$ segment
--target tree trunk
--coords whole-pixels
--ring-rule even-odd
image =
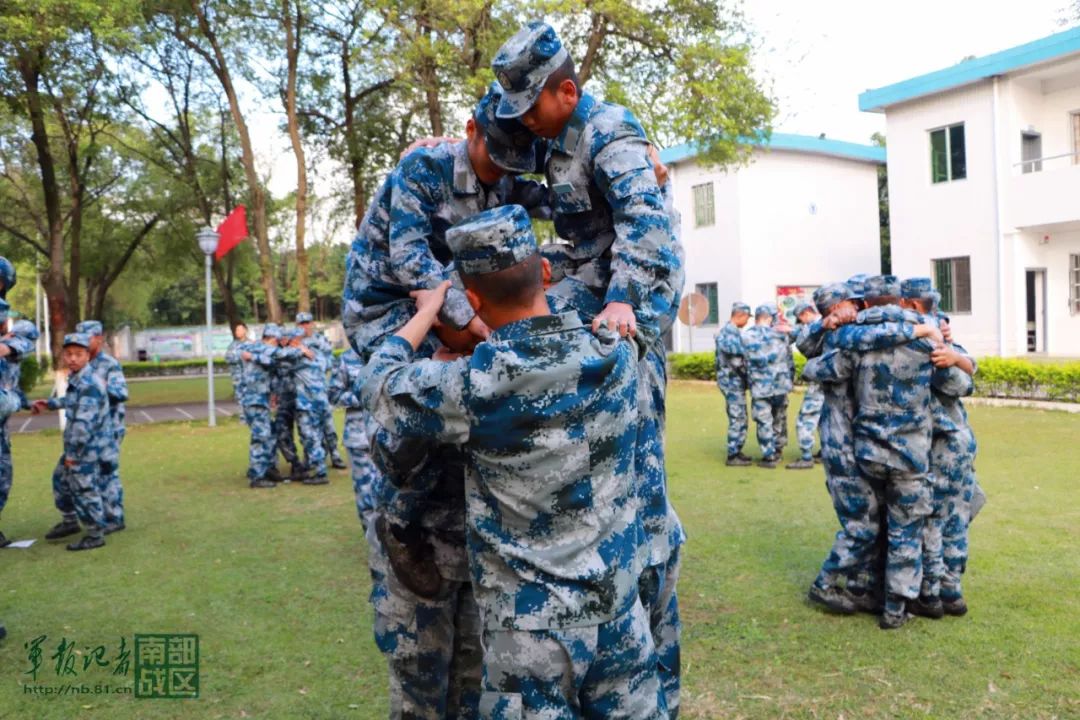
[[[288,131],[297,166],[297,186],[295,204],[295,240],[297,267],[298,312],[310,312],[309,275],[308,259],[305,243],[305,226],[308,185],[304,149],[301,141],[297,111],[297,85],[298,63],[302,43],[301,36],[303,19],[299,2],[296,8],[295,22],[291,14],[292,0],[283,0],[283,22],[285,33],[287,64],[287,75],[285,101]]]
[[[53,354],[53,368],[58,367],[67,321],[66,313],[67,291],[64,275],[64,250],[62,220],[54,160],[52,156],[39,86],[43,49],[37,48],[22,55],[17,61],[19,71],[27,91],[27,104],[32,130],[31,140],[35,147],[41,178],[48,228],[49,267],[44,282],[48,296],[48,311],[50,315],[51,343]]]
[[[249,190],[251,208],[255,223],[255,230],[262,284],[266,298],[266,307],[269,320],[276,323],[281,322],[282,314],[273,272],[272,253],[269,242],[265,195],[258,176],[251,139],[225,57],[217,37],[203,11],[200,3],[190,0],[190,8],[197,18],[201,33],[210,45],[213,53],[212,69],[221,84],[229,103],[230,112],[241,143],[242,161]]]
[[[349,161],[350,176],[353,188],[355,228],[359,229],[366,211],[367,200],[363,177],[363,165],[360,149],[360,140],[357,136],[356,121],[355,116],[358,100],[353,94],[350,67],[351,45],[346,41],[342,41],[340,58],[343,80],[343,100],[345,139]]]
[[[606,27],[607,17],[602,13],[595,13],[592,18],[589,38],[585,54],[577,70],[579,80],[583,87],[590,77],[598,54],[607,33]]]

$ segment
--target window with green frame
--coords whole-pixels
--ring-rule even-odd
[[[714,187],[712,182],[692,186],[694,216],[695,218],[695,227],[703,227],[715,225]]]
[[[700,283],[696,285],[696,291],[707,298],[709,310],[703,325],[715,325],[719,324],[718,300],[718,287],[717,283]]]
[[[930,131],[931,167],[932,183],[939,183],[966,178],[966,144],[964,123],[954,125]]]
[[[937,290],[941,296],[940,308],[944,313],[971,313],[971,296],[970,257],[934,259],[934,277]]]

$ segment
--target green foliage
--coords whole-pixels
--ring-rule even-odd
[[[122,362],[123,373],[128,377],[148,377],[185,375],[205,373],[207,363],[205,359],[178,360],[157,362],[147,361]],[[229,366],[223,359],[215,358],[214,363],[215,373],[227,371]]]
[[[716,379],[715,364],[715,353],[709,351],[690,353],[672,353],[667,356],[671,367],[671,377],[675,379],[694,380],[708,380],[712,381]],[[796,371],[795,376],[797,381],[801,379],[801,374],[806,362],[806,358],[796,351],[794,357]]]
[[[1022,358],[985,358],[978,361],[978,371],[975,377],[977,394],[992,397],[1005,397],[1039,399],[1073,402],[1080,402],[1080,361],[1057,363],[1035,363]]]
[[[21,361],[20,366],[20,373],[19,384],[20,388],[25,394],[29,395],[37,384],[45,375],[47,371],[47,362],[40,364],[35,356],[29,356]]]

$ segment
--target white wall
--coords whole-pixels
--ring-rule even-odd
[[[1080,356],[1080,314],[1071,314],[1069,310],[1069,295],[1068,278],[1070,254],[1080,254],[1080,230],[1059,232],[1018,233],[1012,237],[1015,260],[1010,270],[1013,284],[1018,290],[1009,300],[1010,310],[1017,319],[1012,339],[1020,354],[1026,349],[1026,302],[1025,285],[1026,271],[1030,269],[1046,269],[1046,354],[1053,356]]]
[[[997,354],[998,331],[996,231],[994,204],[994,154],[992,150],[992,90],[990,81],[892,107],[886,113],[893,273],[901,277],[933,276],[933,258],[969,256],[971,265],[972,313],[953,313],[953,325],[957,338],[976,354]],[[967,179],[931,184],[929,130],[964,121],[965,125]]]
[[[716,282],[718,286],[719,325],[695,327],[692,346],[695,351],[712,350],[714,335],[729,316],[732,301],[743,300],[752,306],[776,300],[776,287],[786,285],[818,286],[860,272],[877,273],[880,269],[876,165],[821,155],[785,151],[757,152],[753,164],[728,173],[697,166],[692,160],[675,164],[672,170],[676,206],[683,216],[683,238],[687,259],[686,289],[691,292],[698,283]],[[712,180],[715,184],[716,226],[694,229],[692,186]],[[686,326],[676,323],[674,345],[677,351],[687,351],[691,344]]]

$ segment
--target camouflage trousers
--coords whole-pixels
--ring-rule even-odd
[[[13,467],[12,462],[10,437],[7,428],[7,422],[5,418],[3,422],[0,426],[0,512],[2,512],[10,495],[13,479]]]
[[[680,703],[681,673],[681,625],[677,592],[677,584],[681,564],[678,547],[675,547],[666,565],[646,567],[639,580],[639,592],[640,600],[649,618],[651,634],[658,662],[658,671],[669,715],[673,719],[677,716]]]
[[[275,457],[273,461],[276,465],[276,452],[280,452],[285,461],[293,465],[299,465],[299,457],[295,443],[294,430],[297,410],[295,402],[282,402],[280,400],[272,421],[272,433],[276,443]]]
[[[366,535],[369,547],[369,565],[373,581],[371,599],[375,612],[373,627],[375,642],[388,663],[390,710],[390,720],[475,720],[480,697],[482,672],[481,626],[479,612],[468,576],[463,536],[453,537],[443,535],[433,538],[437,561],[444,578],[439,595],[432,600],[419,598],[399,583],[387,563],[374,531],[376,512],[368,514]]]
[[[243,408],[245,421],[250,431],[249,458],[249,466],[247,476],[249,480],[264,478],[269,470],[275,465],[276,453],[275,449],[276,443],[272,431],[269,411],[267,407],[259,405],[245,405]]]
[[[924,548],[923,552],[924,574],[921,594],[928,596],[942,596],[950,600],[962,597],[961,577],[966,569],[968,554],[968,527],[986,498],[976,480],[973,465],[972,445],[964,435],[950,434],[935,436],[931,448],[931,471],[934,482],[933,495],[933,510],[926,523],[923,536]]]
[[[298,408],[297,417],[301,442],[303,447],[306,467],[313,476],[325,476],[327,472],[326,464],[325,435],[325,420],[326,410],[324,406],[317,405],[312,408]]]
[[[123,502],[123,488],[120,481],[118,459],[114,460],[102,461],[99,464],[98,487],[107,524],[123,524],[125,520]]]
[[[729,457],[737,454],[742,451],[747,436],[748,426],[746,394],[744,390],[740,392],[724,392],[728,422],[727,439],[727,453]]]
[[[826,487],[841,527],[836,534],[833,545],[814,583],[820,588],[837,587],[843,577],[848,588],[876,591],[881,577],[880,560],[884,546],[884,537],[882,533],[882,521],[885,505],[884,484],[861,475],[850,451],[837,453],[830,443],[822,443],[826,474]]]
[[[874,462],[860,462],[860,469],[868,477],[877,482],[883,483],[887,518],[887,539],[885,559],[884,586],[888,594],[914,600],[920,593],[923,571],[923,532],[927,517],[931,514],[932,488],[927,473],[922,473],[897,469]]]
[[[796,424],[797,438],[802,460],[811,460],[813,456],[814,435],[818,428],[820,416],[824,402],[824,396],[819,386],[815,383],[810,383],[802,400]]]
[[[768,457],[780,455],[787,443],[787,411],[788,399],[786,394],[760,398],[752,398],[751,413],[756,424],[757,440],[763,456]]]
[[[338,447],[338,436],[334,422],[333,407],[328,405],[325,410],[323,420],[323,442],[325,455],[333,459],[341,459]]]
[[[480,717],[489,720],[569,720],[577,718],[605,718],[664,719],[669,718],[657,669],[657,661],[645,610],[636,599],[631,608],[612,620],[595,626],[533,631],[484,629],[484,691],[480,701]]]
[[[54,504],[66,520],[78,519],[90,535],[100,534],[108,524],[99,489],[99,463],[93,462],[85,463],[69,468],[64,465],[65,455],[61,454],[52,477]]]
[[[351,475],[358,514],[365,531],[368,529],[368,517],[376,508],[376,500],[375,489],[378,483],[379,470],[372,459],[365,423],[365,412],[349,408],[346,413],[342,440],[349,454]]]

